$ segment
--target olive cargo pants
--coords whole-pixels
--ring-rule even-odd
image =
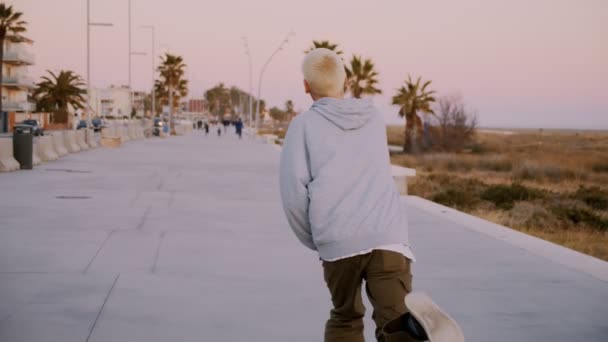
[[[367,254],[355,256],[331,262],[323,261],[324,277],[330,292],[333,305],[325,330],[325,342],[341,341],[346,342],[363,342],[363,320],[365,309],[363,304],[361,290],[364,279],[366,283],[366,293],[373,307],[373,319],[376,324],[376,337],[379,342],[385,341],[382,331],[382,327],[391,320],[407,312],[404,301],[405,295],[411,291],[412,278],[409,259],[396,252],[380,250],[374,250]]]

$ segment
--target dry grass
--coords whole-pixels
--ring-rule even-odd
[[[284,138],[286,134],[286,130],[284,129],[276,129],[267,127],[263,127],[258,130],[258,134],[261,135],[266,134],[270,134],[278,136],[280,139],[284,139]]]
[[[391,156],[393,163],[416,168],[418,173],[409,186],[410,193],[439,202],[521,231],[608,261],[608,133],[546,132],[524,132],[510,135],[487,133],[478,133],[475,145],[463,154],[436,153],[417,156],[396,153]],[[403,128],[389,128],[389,139],[397,139]]]

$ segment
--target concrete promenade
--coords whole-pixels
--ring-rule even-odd
[[[330,304],[317,255],[301,246],[288,227],[280,205],[277,182],[278,151],[270,145],[223,136],[194,132],[185,136],[131,142],[118,149],[97,149],[69,155],[31,170],[0,174],[0,342],[223,341],[298,342],[321,341]],[[417,198],[409,198],[410,236],[417,259],[414,268],[414,290],[428,292],[461,323],[468,342],[564,341],[608,342],[608,264],[539,240],[520,235]],[[367,341],[374,341],[369,306],[366,321]]]

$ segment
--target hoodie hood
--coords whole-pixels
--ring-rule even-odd
[[[371,101],[367,100],[352,98],[340,99],[325,97],[314,102],[311,108],[314,111],[320,114],[335,125],[344,130],[354,130],[362,127],[376,114],[376,110]]]

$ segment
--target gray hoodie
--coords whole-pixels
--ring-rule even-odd
[[[317,251],[322,259],[335,259],[387,244],[408,244],[407,220],[404,207],[391,175],[385,123],[371,102],[358,99],[345,99],[323,98],[313,103],[311,109],[295,117],[290,124],[281,154],[280,171],[280,189],[283,206],[289,224],[300,241],[306,246]]]

